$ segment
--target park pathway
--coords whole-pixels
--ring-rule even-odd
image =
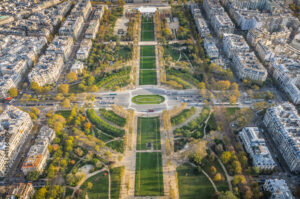
[[[230,191],[232,191],[232,186],[231,182],[233,178],[233,177],[229,175],[226,168],[218,156],[211,148],[208,143],[208,147],[209,149],[214,155],[217,159],[218,162],[221,166],[225,174],[228,185]],[[204,131],[204,139],[206,139],[206,130],[207,124],[213,111],[210,108],[210,111],[209,115],[206,120],[205,122]]]
[[[80,180],[78,184],[77,184],[75,188],[73,188],[73,192],[71,198],[74,198],[74,196],[76,192],[82,185],[86,180],[95,175],[104,171],[108,171],[109,183],[109,189],[108,193],[109,191],[108,195],[110,196],[110,174],[109,170],[106,166],[100,170],[96,171],[92,173],[90,173],[84,177],[84,178]]]
[[[125,168],[124,174],[121,180],[121,182],[120,199],[134,198],[135,191],[135,187],[136,159],[136,151],[137,131],[137,116],[135,116],[134,123],[135,123],[133,132],[132,141],[132,147],[130,151],[127,147],[127,149],[125,152],[123,161]]]

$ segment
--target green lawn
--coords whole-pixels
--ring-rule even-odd
[[[157,95],[137,95],[132,98],[132,102],[134,102],[136,104],[159,104],[165,101],[165,98],[163,96]]]
[[[65,110],[67,111],[56,111],[56,114],[60,114],[61,115],[66,119],[68,119],[71,113],[71,111],[69,110]]]
[[[140,55],[141,57],[146,56],[153,56],[154,58],[155,54],[155,46],[153,45],[148,45],[144,46],[140,46]]]
[[[138,196],[162,196],[164,193],[163,183],[162,164],[162,157],[160,152],[155,152],[151,153],[147,152],[137,152],[136,155],[136,165],[135,186],[135,195]]]
[[[151,117],[147,118],[139,117],[138,120],[138,125],[137,129],[138,133],[137,140],[137,150],[143,150],[150,149],[152,148],[156,150],[161,149],[160,140],[160,130],[159,132],[160,125],[159,118],[157,117]],[[150,142],[151,146],[147,146]]]
[[[155,69],[156,67],[155,60],[156,62],[155,57],[140,57],[140,69]]]
[[[107,199],[108,197],[108,175],[105,176],[103,172],[102,172],[88,179],[81,187],[86,187],[88,182],[92,182],[93,184],[93,185],[92,189],[88,191],[88,195],[89,199]]]
[[[93,186],[91,190],[88,191],[88,195],[89,199],[107,199],[108,197],[108,175],[104,176],[104,172],[102,172],[88,179],[81,187],[82,188],[86,187],[88,182],[92,182]],[[118,167],[111,170],[111,198],[114,199],[118,199],[120,194],[120,185],[121,179],[120,175],[121,167]]]
[[[116,167],[118,168],[113,168],[111,171],[111,199],[119,199],[120,193],[121,177],[120,173],[122,168],[123,167]]]
[[[141,36],[141,41],[154,41],[154,31],[142,31]]]
[[[179,194],[181,199],[196,199],[194,198],[201,199],[206,199],[211,198],[211,197],[215,192],[209,180],[202,173],[198,173],[197,169],[189,165],[185,164],[177,168],[178,178],[179,190]]]
[[[139,84],[142,85],[156,85],[157,83],[157,77],[156,70],[140,70],[139,80]]]
[[[146,23],[142,23],[142,31],[154,31],[154,24],[150,22],[151,23],[147,22]]]

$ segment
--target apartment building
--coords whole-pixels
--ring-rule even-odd
[[[88,39],[95,39],[98,31],[99,29],[100,24],[99,20],[91,20],[87,29],[85,33],[85,38]]]
[[[249,155],[251,157],[253,166],[257,167],[261,170],[271,170],[275,168],[276,164],[273,159],[267,146],[265,140],[262,136],[260,131],[259,128],[255,127],[244,127],[243,130],[239,132],[239,136],[243,144],[246,151]]]
[[[4,198],[9,199],[17,199],[15,198],[24,199],[31,199],[34,195],[34,191],[35,193],[34,186],[33,188],[32,183],[16,183],[18,184],[11,185],[8,189],[8,193],[6,197]]]
[[[195,22],[197,30],[200,34],[201,37],[208,37],[206,36],[210,35],[210,31],[206,22],[203,18],[195,18]]]
[[[220,0],[204,0],[203,5],[205,11],[207,16],[210,18],[215,15],[222,15],[224,12],[224,10],[219,1]]]
[[[75,39],[78,39],[79,36],[82,31],[84,23],[84,20],[82,16],[75,17],[75,16],[70,15],[62,25],[59,30],[59,35],[64,36],[71,36]]]
[[[26,70],[31,67],[33,62],[40,53],[46,44],[48,40],[44,37],[23,37],[11,35],[0,35],[0,55],[1,53],[0,60],[0,97],[3,98],[7,97],[9,95],[7,93],[9,89],[17,86],[21,81]]]
[[[73,38],[70,36],[56,36],[53,40],[51,44],[48,47],[46,51],[47,54],[58,54],[63,56],[65,61],[67,61],[72,51],[73,43]]]
[[[288,96],[294,104],[300,104],[300,91],[299,87],[300,83],[298,75],[300,66],[300,63],[291,59],[284,57],[274,57],[271,62],[271,68],[273,71],[273,77],[276,81],[280,87]]]
[[[249,46],[248,45],[244,39],[243,36],[234,34],[223,34],[223,39],[222,37],[223,43],[223,47],[225,54],[226,52],[227,57],[231,58],[236,54],[249,52],[250,50]]]
[[[204,47],[208,55],[211,59],[218,58],[219,56],[219,52],[214,41],[211,39],[205,38],[204,41]]]
[[[263,186],[264,190],[268,191],[272,194],[271,195],[270,199],[295,199],[285,181],[286,180],[280,179],[267,179],[264,184]]]
[[[80,45],[80,47],[76,54],[76,58],[80,60],[84,60],[88,58],[90,51],[92,47],[92,41],[89,39],[86,39],[82,40],[82,41]]]
[[[47,84],[55,83],[58,79],[63,68],[64,63],[63,56],[58,54],[54,55],[50,54],[44,54],[39,60],[37,64],[30,73],[29,72],[28,78],[31,83],[35,81],[38,85],[43,86]]]
[[[74,16],[78,17],[82,16],[85,21],[89,15],[90,14],[92,10],[92,6],[90,0],[82,0],[78,2],[74,7],[71,12],[71,15]]]
[[[42,173],[46,164],[46,161],[49,156],[49,152],[48,147],[55,137],[55,133],[53,129],[52,129],[47,126],[43,126],[40,130],[36,139],[34,145],[32,145],[23,164],[21,169],[25,175],[32,171],[36,171],[40,173]]]
[[[279,105],[269,108],[266,112],[263,121],[268,130],[270,136],[273,140],[277,146],[278,151],[280,152],[287,165],[292,172],[300,172],[300,148],[299,144],[300,140],[300,127],[299,129],[300,123],[300,118],[298,113],[296,109],[291,103],[286,102]]]
[[[264,67],[259,61],[253,52],[245,52],[247,53],[239,54],[235,54],[233,57],[233,64],[237,74],[240,79],[246,79],[248,78],[254,81],[265,81],[267,77],[267,71]]]
[[[7,173],[13,164],[21,149],[26,140],[26,139],[32,128],[33,124],[29,115],[29,114],[13,106],[9,106],[0,114],[0,177],[5,177]]]
[[[227,13],[224,12],[222,15],[213,15],[211,19],[211,22],[214,30],[218,35],[222,35],[224,33],[233,33],[235,26],[229,17]]]

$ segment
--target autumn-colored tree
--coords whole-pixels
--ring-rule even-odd
[[[16,88],[10,88],[8,92],[10,97],[14,97],[13,98],[18,96],[18,89]]]
[[[242,173],[242,169],[241,165],[239,161],[235,160],[235,162],[234,160],[232,164],[235,174],[241,174]]]
[[[64,117],[58,114],[54,114],[48,119],[48,123],[49,127],[53,128],[55,131],[59,132],[63,129],[65,124],[66,124],[66,121]]]
[[[31,86],[30,84],[32,90],[38,93],[41,93],[42,91],[42,87],[40,86],[35,82],[31,82]]]
[[[210,169],[210,173],[211,175],[215,175],[217,170],[214,166],[211,166]]]
[[[235,95],[231,95],[229,98],[230,105],[231,104],[236,104],[237,102],[237,97]]]
[[[214,176],[213,180],[216,182],[220,182],[222,179],[222,175],[219,173],[218,173]]]
[[[69,99],[65,98],[61,103],[60,105],[64,108],[71,108],[71,104]]]
[[[73,82],[77,80],[77,76],[75,72],[69,72],[66,76],[66,77],[69,82]]]
[[[232,184],[235,185],[242,184],[246,184],[247,182],[245,176],[241,175],[235,175],[232,181]]]
[[[227,164],[231,159],[232,155],[230,151],[224,151],[221,156],[221,159],[224,164]]]
[[[60,84],[58,87],[58,92],[64,94],[65,95],[69,93],[69,85],[67,84]]]
[[[229,89],[231,84],[230,85],[230,81],[226,80],[221,80],[215,83],[215,88],[218,90],[228,90]]]
[[[34,114],[38,116],[40,114],[40,110],[36,107],[32,107],[31,110]]]

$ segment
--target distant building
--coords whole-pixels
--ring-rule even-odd
[[[267,179],[264,184],[263,186],[264,190],[268,191],[272,194],[271,195],[270,199],[295,199],[285,181],[286,180],[280,179]]]
[[[267,147],[264,139],[261,135],[261,134],[260,130],[256,127],[245,127],[240,133],[239,131],[239,136],[241,139],[243,143],[245,149],[247,153],[248,153],[252,160],[253,166],[257,167],[261,170],[271,170],[275,168],[276,164],[273,159],[268,148]]]

